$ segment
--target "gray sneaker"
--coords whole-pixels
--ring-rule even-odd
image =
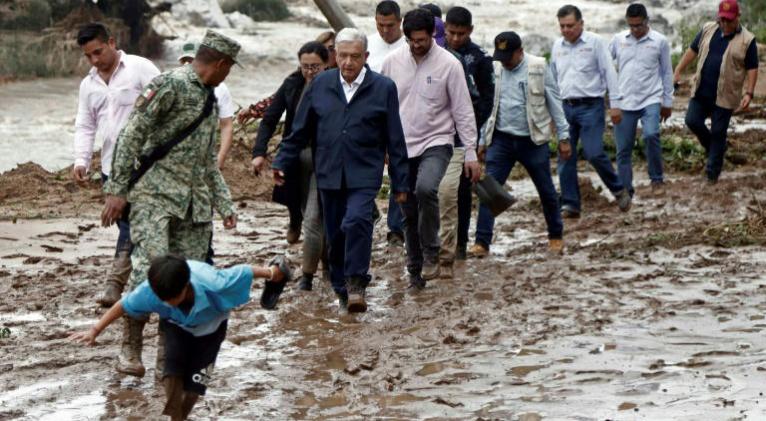
[[[424,263],[422,270],[422,277],[425,281],[436,279],[440,277],[440,267],[438,263]]]
[[[619,192],[616,196],[617,202],[619,208],[622,212],[626,212],[630,210],[632,198],[630,194],[627,189],[623,189],[623,190]]]

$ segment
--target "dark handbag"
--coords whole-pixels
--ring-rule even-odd
[[[499,182],[492,177],[487,175],[475,184],[473,188],[479,199],[480,203],[488,208],[492,213],[494,217],[497,217],[516,202],[516,199],[508,192],[504,188]]]
[[[213,89],[209,89],[208,96],[204,105],[202,113],[188,126],[182,130],[171,140],[157,147],[147,154],[143,154],[138,157],[138,166],[132,170],[128,183],[129,191],[151,167],[156,162],[164,158],[170,151],[174,147],[194,132],[205,119],[210,116],[216,101]]]

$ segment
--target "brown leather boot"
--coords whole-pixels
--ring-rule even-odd
[[[119,251],[113,262],[111,271],[107,277],[106,288],[103,293],[96,301],[104,307],[110,307],[116,303],[121,297],[122,292],[127,282],[132,270],[130,255],[130,251]]]
[[[145,374],[145,368],[142,363],[141,358],[142,353],[143,331],[146,320],[137,320],[126,316],[123,316],[123,334],[121,352],[118,359],[116,370],[121,373],[138,377],[143,377]]]
[[[348,303],[347,308],[349,313],[365,312],[367,309],[367,304],[365,298],[365,292],[364,280],[356,277],[347,278],[346,284],[348,295]]]

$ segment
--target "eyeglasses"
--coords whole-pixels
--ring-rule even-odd
[[[637,24],[628,24],[628,26],[632,29],[639,29],[645,27],[647,24],[648,23],[644,21],[644,22]]]
[[[306,71],[315,72],[321,70],[322,66],[321,64],[301,64],[301,69]]]

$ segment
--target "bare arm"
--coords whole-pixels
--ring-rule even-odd
[[[88,330],[74,333],[69,337],[69,340],[82,343],[86,345],[92,346],[96,344],[96,339],[100,334],[107,327],[113,322],[123,316],[125,313],[124,309],[122,305],[122,300],[120,300],[112,306],[99,320],[95,325]]]
[[[697,53],[690,48],[685,51],[685,52],[681,58],[674,72],[674,83],[679,83],[681,79],[681,75],[691,62],[696,59]]]
[[[229,117],[220,119],[221,145],[218,155],[217,160],[218,169],[223,170],[224,164],[228,154],[232,146],[233,136],[233,117]]]
[[[744,95],[738,108],[735,112],[743,111],[748,108],[753,98],[753,93],[756,85],[758,73],[758,68],[754,69],[747,70],[747,79],[746,90]]]

